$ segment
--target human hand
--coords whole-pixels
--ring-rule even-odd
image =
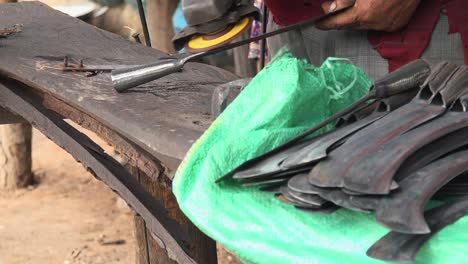
[[[329,18],[318,23],[317,27],[324,30],[337,29],[373,30],[379,31],[394,32],[399,30],[407,25],[421,0],[335,0],[322,3],[322,9],[327,13],[332,12],[353,4],[355,2],[354,7],[343,13]]]

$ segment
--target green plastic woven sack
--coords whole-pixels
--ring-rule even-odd
[[[274,60],[260,73],[253,80],[193,146],[177,171],[173,184],[173,190],[181,209],[201,230],[236,254],[243,261],[249,263],[382,263],[366,257],[365,251],[388,231],[377,224],[372,215],[342,209],[330,215],[315,215],[300,211],[277,200],[272,194],[262,193],[254,188],[244,188],[231,181],[216,185],[215,180],[249,159],[257,156],[283,143],[340,110],[365,94],[371,85],[365,74],[354,66],[335,59],[330,59],[318,68],[312,66],[285,53]],[[468,263],[468,255],[464,254],[463,246],[468,240],[468,232],[460,232],[468,223],[468,219],[464,218],[441,232],[424,247],[418,256],[418,263]],[[330,130],[330,126],[321,131]]]

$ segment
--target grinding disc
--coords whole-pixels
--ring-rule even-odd
[[[237,37],[250,27],[252,19],[248,17],[244,17],[237,23],[232,25],[225,29],[212,34],[196,35],[194,36],[186,43],[185,48],[188,52],[198,52],[210,50],[214,48],[219,47],[231,41]]]

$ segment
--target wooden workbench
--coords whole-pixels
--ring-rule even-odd
[[[215,86],[237,78],[226,71],[206,65],[189,63],[183,71],[121,94],[116,93],[112,87],[109,73],[104,73],[89,77],[77,72],[62,72],[59,68],[65,56],[75,61],[83,59],[84,64],[142,64],[152,62],[165,54],[138,44],[133,44],[118,36],[101,30],[56,11],[38,2],[24,2],[16,4],[0,4],[0,26],[23,25],[23,31],[0,41],[0,96],[0,107],[4,107],[27,120],[67,150],[86,166],[88,160],[73,152],[74,148],[61,137],[54,135],[53,122],[63,129],[70,129],[55,117],[69,119],[95,132],[115,148],[130,164],[128,170],[165,210],[158,211],[162,224],[169,234],[182,232],[186,240],[175,243],[163,235],[147,231],[145,222],[137,215],[136,220],[139,263],[171,263],[175,260],[184,262],[171,247],[175,245],[184,250],[190,258],[200,263],[216,263],[216,247],[214,242],[199,231],[180,211],[170,189],[171,176],[189,148],[210,123],[210,103],[212,90]],[[35,116],[25,109],[30,106],[48,117],[35,122]],[[26,103],[24,108],[11,104],[17,98],[23,98]],[[94,170],[100,179],[107,179]],[[114,172],[125,176],[129,173]],[[106,154],[100,153],[97,160]],[[171,223],[169,227],[163,223]]]

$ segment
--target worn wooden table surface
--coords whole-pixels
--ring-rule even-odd
[[[92,77],[86,77],[84,73],[72,72],[63,72],[59,69],[66,55],[73,61],[83,59],[85,64],[142,64],[152,62],[165,54],[138,44],[133,44],[118,36],[98,29],[54,10],[38,2],[23,2],[16,4],[0,4],[0,27],[7,27],[16,24],[23,24],[23,31],[19,33],[0,40],[0,83],[4,83],[3,89],[27,89],[29,99],[61,116],[72,120],[84,127],[91,129],[116,148],[130,164],[129,170],[153,197],[166,208],[166,216],[177,222],[179,230],[189,237],[189,245],[181,245],[192,258],[200,263],[216,263],[216,244],[200,232],[180,211],[170,189],[170,175],[193,143],[210,124],[210,105],[212,89],[220,84],[237,78],[234,75],[220,69],[203,64],[189,63],[183,71],[134,89],[120,95],[112,88],[109,72]],[[137,215],[136,221],[139,263],[174,263],[169,251],[159,239],[146,230],[145,222]]]
[[[42,90],[85,111],[101,122],[111,127],[155,156],[164,156],[182,159],[188,149],[210,123],[210,102],[211,92],[214,86],[236,77],[225,71],[211,66],[194,63],[189,63],[182,72],[131,90],[127,93],[117,94],[112,87],[108,73],[88,78],[82,73],[65,73],[50,68],[60,65],[65,55],[76,60],[83,59],[85,64],[140,64],[149,63],[166,54],[137,44],[133,44],[117,35],[105,32],[66,15],[57,12],[38,2],[26,2],[19,4],[5,4],[0,7],[0,25],[23,24],[23,32],[0,41],[0,69],[1,73],[35,88]]]

